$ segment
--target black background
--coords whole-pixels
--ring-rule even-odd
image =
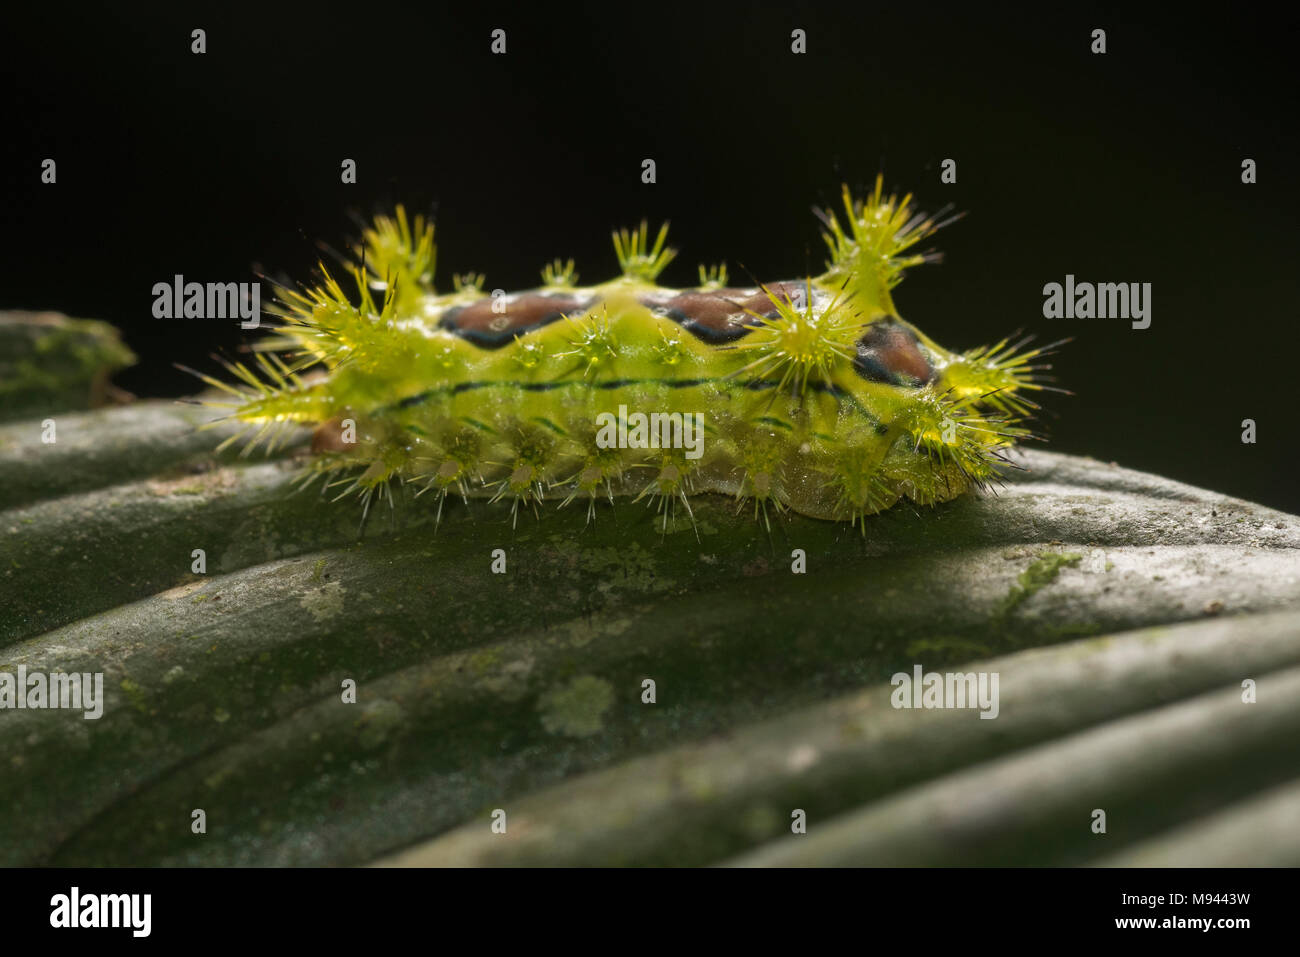
[[[196,281],[252,281],[254,268],[307,280],[325,241],[339,248],[357,232],[349,211],[367,215],[400,200],[411,210],[437,210],[439,288],[456,272],[485,271],[488,288],[534,287],[543,262],[575,256],[583,283],[612,277],[611,227],[669,218],[680,256],[660,281],[690,286],[698,263],[727,260],[734,278],[782,279],[822,269],[824,251],[810,206],[837,202],[840,182],[863,188],[883,169],[888,187],[915,193],[923,209],[953,203],[969,215],[934,239],[947,262],[914,270],[895,295],[900,312],[950,349],[967,349],[1021,329],[1046,339],[1076,337],[1055,359],[1059,381],[1077,394],[1047,398],[1049,444],[1300,512],[1300,487],[1288,469],[1295,432],[1293,365],[1297,344],[1294,20],[1273,20],[1240,3],[1150,13],[1074,4],[1030,12],[904,4],[772,8],[622,4],[481,5],[354,5],[292,9],[121,5],[96,12],[39,4],[12,19],[3,42],[5,223],[0,308],[52,309],[118,323],[142,361],[117,381],[139,395],[183,395],[196,385],[172,361],[215,371],[212,350],[236,350],[243,334],[233,322],[152,319],[152,285],[179,272]],[[1081,281],[1152,282],[1152,327],[1136,332],[1123,320],[1044,320],[1042,286],[1072,273]],[[39,184],[41,159],[57,159],[58,185]],[[488,53],[492,28],[507,29],[508,54]],[[1258,185],[1240,183],[1242,158],[1258,161]],[[958,184],[939,183],[940,162],[957,159]],[[1258,421],[1258,445],[1240,442],[1242,418]],[[359,183],[340,183],[342,158],[357,160]],[[1108,53],[1089,53],[1094,27],[1107,29]],[[790,53],[790,31],[807,30],[807,55]],[[658,183],[641,184],[641,159],[656,159]],[[207,30],[207,54],[189,52],[194,27]]]

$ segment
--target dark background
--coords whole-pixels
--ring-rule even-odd
[[[142,362],[116,380],[137,395],[183,395],[196,384],[171,363],[216,370],[209,352],[236,349],[243,335],[235,322],[152,319],[152,285],[178,272],[195,281],[252,281],[254,268],[307,280],[323,240],[339,248],[357,232],[348,211],[367,215],[394,202],[437,213],[439,288],[448,288],[452,272],[486,271],[488,288],[534,287],[543,262],[573,255],[584,283],[612,276],[611,227],[670,218],[680,257],[660,279],[667,285],[693,285],[697,263],[727,260],[734,278],[782,279],[821,269],[825,253],[809,206],[837,202],[840,181],[864,188],[883,169],[888,187],[915,192],[923,209],[953,203],[969,215],[933,239],[948,261],[914,270],[895,295],[901,313],[946,346],[960,351],[1023,328],[1047,340],[1076,337],[1055,359],[1059,381],[1077,394],[1047,397],[1049,444],[1300,512],[1300,487],[1288,467],[1296,436],[1292,363],[1297,345],[1294,20],[1269,19],[1240,3],[1137,15],[1120,7],[1069,6],[1033,12],[891,4],[773,10],[653,4],[481,5],[252,8],[23,9],[3,38],[5,229],[0,308],[52,309],[118,323]],[[1042,286],[1069,273],[1079,280],[1153,283],[1153,325],[1139,332],[1123,320],[1044,320]],[[938,166],[946,156],[958,160],[958,184],[941,185]],[[490,30],[507,29],[508,55],[489,55]],[[57,159],[58,185],[39,184],[41,158]],[[340,184],[342,158],[358,161],[358,185]],[[1242,158],[1258,161],[1258,185],[1240,184]],[[808,54],[789,52],[792,28],[808,31]],[[1090,54],[1092,28],[1107,29],[1108,53]],[[192,28],[207,30],[207,55],[190,54]],[[1258,445],[1242,445],[1240,421],[1258,421]],[[640,161],[656,159],[658,184],[640,183]]]

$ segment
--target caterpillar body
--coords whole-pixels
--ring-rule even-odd
[[[1024,424],[1036,406],[1027,393],[1043,388],[1041,350],[1003,342],[959,354],[946,350],[898,315],[890,293],[907,267],[939,257],[912,248],[944,224],[911,209],[911,197],[884,196],[879,178],[872,194],[856,200],[845,186],[842,213],[819,211],[831,259],[818,277],[749,286],[728,286],[725,266],[701,270],[698,287],[662,288],[655,281],[676,252],[666,246],[666,223],[651,245],[646,226],[612,235],[622,275],[598,285],[578,286],[572,261],[546,266],[541,287],[519,293],[483,292],[481,276],[458,277],[448,293],[435,292],[433,226],[421,217],[381,216],[365,231],[357,262],[349,264],[356,303],[326,270],[320,286],[283,290],[270,311],[280,319],[275,337],[256,345],[253,363],[226,363],[238,382],[201,377],[233,396],[231,415],[252,432],[245,452],[302,424],[316,427],[306,478],[371,500],[392,496],[393,482],[413,483],[436,498],[439,518],[447,495],[490,497],[536,511],[544,500],[585,501],[590,519],[598,502],[624,496],[656,502],[666,524],[677,502],[690,514],[690,496],[707,492],[733,496],[763,521],[785,508],[814,518],[857,523],[904,498],[923,505],[943,502],[996,479],[1008,447],[1031,434]]]

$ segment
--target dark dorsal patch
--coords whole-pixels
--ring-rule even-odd
[[[933,367],[914,333],[907,327],[891,319],[873,322],[857,344],[854,365],[859,374],[868,381],[893,385],[918,387],[929,383],[934,377]]]
[[[643,300],[643,304],[677,322],[699,339],[710,344],[723,344],[740,339],[762,323],[750,312],[767,319],[774,319],[778,314],[776,302],[790,299],[799,310],[806,307],[806,284],[798,282],[781,282],[768,287],[771,293],[735,288],[684,291],[666,300]]]
[[[438,324],[439,328],[448,330],[483,348],[494,349],[507,345],[515,338],[556,321],[567,315],[576,315],[586,311],[589,305],[565,294],[551,295],[536,293],[525,293],[505,301],[504,311],[493,311],[493,299],[487,298],[462,307],[453,308],[443,315]]]

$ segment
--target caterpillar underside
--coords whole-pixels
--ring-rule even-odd
[[[938,257],[909,251],[943,224],[910,210],[910,198],[883,197],[880,180],[864,202],[844,191],[844,222],[832,211],[821,213],[831,257],[821,276],[749,287],[727,285],[726,266],[701,271],[697,288],[672,290],[654,282],[675,252],[665,247],[666,224],[651,246],[645,226],[613,236],[622,274],[608,283],[579,287],[572,262],[547,265],[540,288],[515,294],[485,294],[480,276],[458,277],[450,293],[435,293],[433,226],[398,209],[366,231],[358,262],[348,266],[357,289],[355,303],[328,273],[316,288],[283,290],[274,311],[282,319],[276,337],[258,344],[254,364],[229,363],[238,385],[203,378],[237,397],[230,414],[252,430],[246,451],[304,424],[315,428],[308,478],[371,502],[404,481],[435,498],[439,516],[446,496],[485,496],[538,512],[542,501],[583,502],[593,516],[598,502],[624,496],[655,501],[667,521],[675,502],[690,514],[690,496],[704,492],[732,495],[764,521],[785,508],[815,518],[856,522],[905,498],[920,504],[940,503],[997,478],[1006,448],[1031,434],[1023,423],[1036,407],[1026,393],[1043,388],[1041,349],[1019,352],[1022,342],[951,353],[897,315],[890,293],[906,267]]]

